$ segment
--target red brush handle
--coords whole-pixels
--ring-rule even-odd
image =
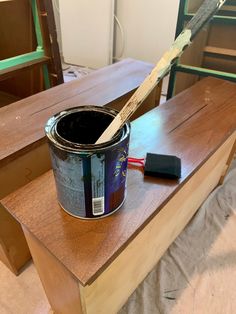
[[[145,159],[144,158],[140,158],[128,157],[128,163],[137,163],[141,164],[144,168],[145,162],[144,161]]]

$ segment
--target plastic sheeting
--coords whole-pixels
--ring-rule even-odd
[[[233,161],[230,171],[226,177],[223,185],[218,187],[214,190],[182,232],[168,249],[156,266],[139,286],[119,312],[119,314],[212,314],[231,314],[236,313],[236,198],[236,160]]]

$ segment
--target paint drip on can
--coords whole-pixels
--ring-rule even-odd
[[[45,132],[48,139],[53,171],[56,185],[58,201],[62,208],[68,213],[76,217],[91,219],[103,217],[111,214],[121,207],[125,199],[126,192],[127,166],[127,162],[130,132],[130,123],[128,122],[114,136],[111,140],[101,144],[94,144],[99,137],[115,117],[117,113],[115,110],[103,107],[95,106],[81,106],[65,110],[55,115],[48,120],[45,127]]]

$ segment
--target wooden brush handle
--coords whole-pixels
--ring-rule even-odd
[[[119,113],[113,120],[97,141],[96,144],[99,144],[107,141],[111,139],[115,134],[125,123],[137,109],[146,98],[153,89],[158,83],[170,70],[172,65],[183,52],[186,47],[190,45],[191,41],[201,28],[205,25],[224,3],[227,0],[205,0],[197,12],[187,25],[183,32],[179,35],[171,46],[169,50],[165,53],[152,71],[128,101]]]

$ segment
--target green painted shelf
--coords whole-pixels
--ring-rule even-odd
[[[231,81],[236,82],[236,73],[231,73],[227,71],[218,70],[213,68],[207,68],[199,66],[190,65],[182,64],[179,58],[176,63],[172,67],[170,74],[168,89],[167,94],[167,99],[168,99],[175,95],[176,77],[178,72],[191,74],[200,77],[211,76]],[[236,0],[228,0],[219,12],[215,15],[211,21],[211,25],[218,25],[218,27],[223,26],[235,27],[235,33],[236,31]],[[180,34],[184,27],[185,23],[191,19],[194,15],[194,13],[188,11],[190,0],[180,0],[177,22],[175,38]],[[228,58],[226,59],[236,63],[236,50],[232,49],[226,49],[215,47],[211,47],[205,46],[202,53],[206,56],[217,58]]]

